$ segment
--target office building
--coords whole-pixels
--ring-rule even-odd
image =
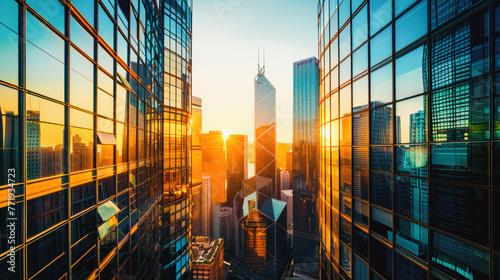
[[[215,239],[220,238],[224,239],[224,244],[225,248],[229,247],[233,245],[233,209],[228,207],[222,207],[222,204],[218,203],[214,203],[213,208],[213,238]]]
[[[232,213],[237,216],[237,231],[236,254],[238,262],[242,266],[266,277],[274,279],[280,278],[287,264],[289,257],[290,242],[287,231],[287,203],[272,198],[268,195],[273,186],[272,179],[264,177],[256,176],[243,182],[243,188],[236,194],[235,203],[236,213]]]
[[[195,236],[192,243],[193,259],[192,269],[193,271],[193,280],[219,280],[224,279],[224,242],[223,238],[213,239],[209,237]]]
[[[6,226],[0,230],[0,279],[190,279],[191,135],[191,0],[173,1],[130,0],[121,1],[21,1],[5,0],[0,3],[0,71],[1,158],[0,193],[7,194],[9,188],[6,173],[9,168],[15,168],[15,199],[12,213],[16,216],[15,244],[8,243]],[[8,195],[0,195],[0,223],[7,225]],[[15,254],[14,272],[8,270],[8,253]],[[10,253],[10,245],[15,245],[14,252]]]
[[[316,205],[317,201],[319,168],[318,164],[319,136],[319,74],[318,61],[314,56],[306,59],[298,61],[293,64],[293,147],[293,158],[292,162],[294,211],[293,216],[293,224],[294,270],[296,274],[314,278],[318,278],[319,269],[318,252],[319,248],[318,216]]]
[[[226,140],[227,162],[227,202],[223,205],[226,207],[233,207],[233,201],[235,197],[237,192],[241,189],[242,183],[244,180],[248,179],[248,162],[247,158],[248,146],[248,137],[245,135],[237,135],[233,134],[228,136]]]
[[[293,221],[293,196],[293,190],[289,190],[291,189],[287,190],[282,190],[281,197],[281,201],[288,203],[287,204],[287,229],[289,229],[292,227]]]
[[[287,190],[291,189],[290,180],[290,172],[281,170],[283,171],[280,171],[280,180],[281,190]]]
[[[226,190],[225,186],[226,182],[226,158],[224,146],[224,136],[222,131],[210,131],[209,134],[201,134],[202,152],[202,163],[203,161],[202,170],[203,174],[212,176],[212,184],[211,191],[212,203],[226,203]]]
[[[258,66],[258,73],[254,81],[255,103],[254,113],[255,111],[255,175],[272,179],[272,186],[269,195],[272,199],[280,196],[277,180],[277,167],[276,154],[277,150],[276,137],[276,89],[269,80],[265,77],[265,65],[262,67]]]
[[[191,138],[192,144],[192,212],[192,236],[202,236],[202,170],[202,152],[201,145],[202,123],[202,99],[194,96],[192,98],[192,134]]]
[[[318,201],[321,263],[320,279],[498,279],[500,275],[500,220],[499,209],[500,156],[498,112],[500,105],[497,87],[500,79],[498,58],[500,5],[495,1],[329,1],[319,0],[318,4],[320,87],[320,176]]]
[[[213,205],[211,197],[212,193],[211,191],[212,185],[212,176],[202,175],[201,202],[201,231],[203,234],[203,236],[212,236],[213,232],[212,230],[213,226],[212,224],[213,216],[212,218],[213,209]]]

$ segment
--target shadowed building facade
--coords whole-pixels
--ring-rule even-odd
[[[202,233],[202,150],[201,145],[202,123],[202,99],[194,96],[192,98],[192,137],[191,135],[192,143],[192,218],[192,235],[195,236],[207,236]]]
[[[227,201],[224,205],[227,207],[233,207],[233,201],[235,197],[237,192],[241,189],[242,183],[244,180],[248,179],[248,162],[247,158],[248,146],[248,137],[245,135],[237,135],[233,134],[228,136],[226,140],[227,162]]]
[[[319,270],[318,252],[319,246],[318,238],[319,238],[317,214],[317,199],[319,170],[318,166],[319,138],[319,74],[318,61],[314,56],[294,63],[293,68],[294,87],[293,92],[293,168],[292,172],[293,176],[293,197],[294,203],[293,212],[293,230],[294,270],[296,274],[317,278]]]
[[[498,115],[500,104],[498,96],[500,29],[498,22],[500,6],[496,1],[448,1],[432,0],[390,1],[319,1],[318,5],[320,76],[320,144],[319,221],[321,264],[320,279],[500,279],[499,219],[500,129]]]

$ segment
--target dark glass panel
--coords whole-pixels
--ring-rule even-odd
[[[432,213],[430,223],[431,225],[486,247],[489,247],[488,236],[488,215],[484,214],[488,212],[489,197],[486,190],[480,188],[456,185],[440,182],[435,182],[431,184],[430,203],[430,210]]]
[[[390,174],[377,173],[371,172],[370,175],[370,202],[376,205],[383,207],[387,209],[392,210],[392,175]]]
[[[390,172],[392,171],[392,154],[393,154],[391,146],[373,146],[375,147],[370,147],[370,166],[371,170],[385,171]]]
[[[362,170],[354,169],[353,172],[353,192],[352,190],[353,197],[359,198],[368,201],[369,176],[367,170]]]
[[[353,216],[354,220],[355,220],[368,227],[369,219],[369,208],[368,204],[364,203],[355,199],[353,201],[353,209],[354,211]]]
[[[49,228],[58,223],[67,219],[67,190],[61,190],[63,191],[56,192],[33,199],[27,201],[27,237],[29,238]]]
[[[75,280],[84,280],[98,267],[97,260],[97,252],[96,248],[93,248],[88,254],[77,262],[77,263],[73,265],[72,270],[72,279]]]
[[[482,250],[437,232],[432,232],[432,254],[431,258],[433,266],[436,267],[457,279],[489,279],[489,268],[490,256],[488,252]]]
[[[356,226],[354,226],[353,229],[353,246],[354,252],[366,260],[368,259],[368,237],[367,233],[363,231]]]
[[[393,233],[392,214],[374,207],[371,207],[371,217],[370,230],[375,233],[387,239],[388,240],[392,241]]]
[[[39,238],[27,246],[27,275],[29,279],[36,274],[41,279],[60,279],[67,270],[69,257],[67,257],[68,251],[68,227],[67,224]]]
[[[115,176],[112,176],[107,178],[98,180],[98,192],[99,202],[100,202],[116,194],[116,180]]]
[[[405,146],[396,146],[396,172],[399,174],[413,176],[424,177],[428,177],[428,152],[427,145],[407,145]]]
[[[22,202],[16,203],[13,205],[8,205],[7,201],[4,208],[0,208],[0,221],[4,226],[0,227],[0,252],[3,253],[9,251],[12,245],[18,246],[23,243],[23,232],[22,227],[24,219],[23,211],[24,203]],[[14,229],[15,235],[13,238],[9,238],[11,233],[12,226],[8,226],[13,222],[16,225]],[[22,258],[18,259],[16,257],[16,265]],[[18,218],[14,221],[9,219],[10,218]],[[6,267],[4,271],[8,271]],[[7,194],[7,192],[4,193]]]
[[[428,239],[428,229],[415,223],[409,221],[405,219],[395,216],[394,220],[395,224],[395,243],[402,248],[404,248],[407,252],[411,253],[426,262],[427,261]]]
[[[445,143],[441,144],[435,144],[431,145],[431,177],[435,178],[461,182],[465,182],[486,185],[489,183],[488,177],[489,177],[488,165],[489,151],[487,143]]]
[[[87,183],[77,186],[71,188],[71,211],[72,215],[77,214],[85,210],[90,207],[94,206],[96,202],[96,191],[94,182]]]
[[[421,179],[397,176],[395,183],[395,211],[399,213],[419,221],[426,223],[428,222],[428,181]]]
[[[369,133],[366,133],[369,131],[368,124],[368,117],[369,113],[366,111],[358,114],[354,114],[352,118],[352,145],[357,146],[367,146],[369,143]],[[366,166],[368,165],[367,163]]]
[[[376,271],[381,275],[387,279],[392,279],[392,250],[383,243],[379,241],[375,238],[371,237],[370,240],[370,267]]]
[[[351,274],[352,260],[352,252],[350,248],[346,246],[342,243],[340,243],[340,261],[341,265],[349,275]]]
[[[71,224],[72,250],[72,262],[74,263],[84,255],[91,248],[96,245],[97,237],[97,224],[96,213],[95,209],[94,209],[72,220]]]
[[[500,241],[497,236],[500,236],[500,192],[498,191],[493,191],[492,198],[492,220],[493,236],[496,238],[493,238],[493,246],[492,246],[495,251],[500,252]]]
[[[353,263],[353,278],[356,279],[368,279],[368,266],[355,255],[354,254]]]
[[[340,211],[346,214],[350,217],[351,217],[352,213],[352,199],[351,197],[344,194],[340,194]]]
[[[397,253],[396,252],[395,259],[395,279],[408,280],[423,280],[427,279],[427,271],[420,266],[414,262]]]

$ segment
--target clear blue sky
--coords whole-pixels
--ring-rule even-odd
[[[293,83],[293,62],[313,56],[317,56],[317,0],[194,0],[193,17],[193,95],[203,99],[203,131],[224,130],[237,134],[247,134],[251,143],[254,138],[254,105],[253,80],[257,73],[257,46],[266,47],[266,76],[273,83],[277,90],[277,137],[279,142],[292,143]]]

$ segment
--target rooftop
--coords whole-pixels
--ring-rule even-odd
[[[216,239],[215,240],[209,237],[197,236],[199,237],[193,237],[192,249],[193,253],[193,264],[208,264],[208,265],[212,264],[221,247],[223,240],[222,238]]]

